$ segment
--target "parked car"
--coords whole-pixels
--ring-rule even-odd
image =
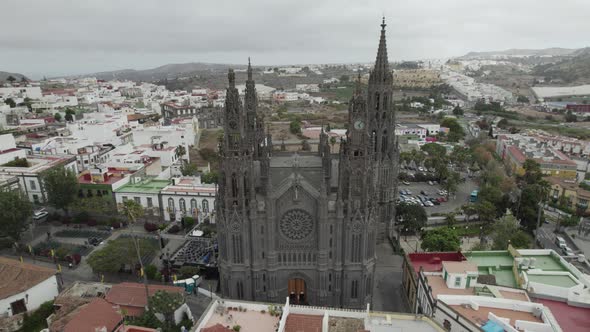
[[[440,197],[436,199],[438,200],[436,201],[442,202],[440,203],[445,202],[447,201],[446,197]]]
[[[48,212],[44,209],[39,209],[41,210],[34,211],[33,216],[33,220],[37,221],[42,219],[48,216]]]
[[[430,207],[434,206],[434,205],[431,201],[427,200],[426,199],[423,203],[426,207]]]
[[[567,246],[562,250],[564,255],[569,256],[575,256],[575,255],[572,249]]]
[[[428,194],[429,196],[428,192],[427,192],[424,190],[423,189],[420,193],[423,195],[427,196]]]
[[[440,203],[437,199],[433,198],[428,199],[435,205],[440,205]]]
[[[412,191],[408,190],[406,190],[406,195],[412,195]]]
[[[418,167],[418,169],[420,172],[424,172],[426,170],[422,167]]]
[[[428,184],[432,186],[434,185],[434,182],[432,181],[428,181]]]
[[[411,184],[407,181],[406,181],[401,182],[405,185],[409,185]]]

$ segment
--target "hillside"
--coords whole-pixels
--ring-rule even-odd
[[[473,52],[471,52],[457,58],[466,60],[471,59],[489,59],[511,57],[522,57],[547,56],[551,57],[556,56],[567,56],[575,54],[579,50],[575,49],[557,48],[548,48],[544,49],[510,49],[502,51]]]
[[[18,80],[16,81],[20,81],[23,77],[28,80],[29,79],[25,76],[21,74],[17,73],[12,73],[8,72],[0,71],[0,82],[4,82],[10,76],[12,76]]]
[[[77,77],[82,77],[93,76],[99,79],[107,80],[114,79],[138,81],[157,81],[169,79],[174,79],[180,77],[191,77],[201,75],[208,72],[214,72],[225,71],[230,67],[238,69],[245,68],[245,65],[241,65],[237,66],[225,64],[193,63],[186,63],[182,64],[169,64],[150,69],[141,70],[129,69],[103,72],[81,75],[77,75]]]
[[[533,74],[539,76],[547,77],[553,79],[560,79],[567,83],[586,83],[590,82],[590,48],[578,49],[569,57],[555,63],[550,63],[537,66],[533,69]]]

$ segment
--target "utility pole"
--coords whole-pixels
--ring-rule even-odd
[[[538,208],[537,223],[535,232],[535,236],[534,238],[535,242],[534,247],[537,248],[538,246],[538,235],[541,223],[541,212],[543,208],[543,203],[541,200],[538,204]]]

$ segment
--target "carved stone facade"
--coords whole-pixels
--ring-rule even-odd
[[[255,87],[250,66],[243,105],[235,85],[235,75],[230,69],[224,117],[224,138],[220,146],[221,172],[217,202],[220,282],[222,295],[229,298],[274,302],[282,302],[288,295],[295,303],[354,308],[364,308],[371,302],[375,265],[375,246],[377,241],[391,234],[395,213],[395,203],[398,151],[394,133],[395,125],[392,97],[392,74],[389,68],[385,39],[385,24],[383,23],[375,67],[370,76],[367,92],[361,91],[360,79],[349,107],[348,131],[338,154],[331,154],[328,136],[322,132],[318,151],[297,153],[273,152],[272,137],[265,132],[264,119],[257,114],[257,103]]]

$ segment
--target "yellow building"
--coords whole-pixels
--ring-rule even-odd
[[[556,177],[547,177],[546,179],[550,184],[551,188],[550,193],[550,197],[558,201],[562,197],[564,197],[568,207],[575,210],[579,209],[583,211],[583,213],[590,213],[589,205],[590,199],[590,192],[579,187],[575,181]]]

